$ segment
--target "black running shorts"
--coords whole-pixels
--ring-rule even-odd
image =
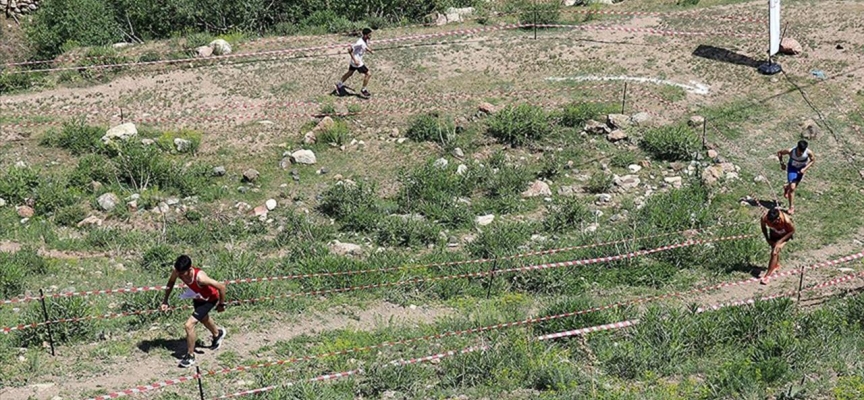
[[[217,302],[209,302],[201,300],[193,300],[194,311],[192,315],[196,320],[200,322],[207,317],[209,313],[212,309],[216,307]]]
[[[363,74],[367,74],[369,71],[367,66],[365,65],[358,67],[353,67],[355,66],[349,64],[349,70],[352,71],[357,71]]]

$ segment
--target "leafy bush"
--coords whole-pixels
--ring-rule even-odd
[[[74,155],[81,155],[95,152],[102,147],[101,138],[105,133],[105,128],[87,125],[82,121],[78,122],[65,123],[61,131],[49,130],[40,140],[41,145],[65,149]]]
[[[708,205],[709,191],[701,185],[689,185],[681,189],[667,192],[650,197],[642,208],[636,213],[634,222],[639,226],[649,227],[652,233],[678,231],[697,227],[708,226],[715,214]]]
[[[144,271],[151,273],[156,273],[163,272],[172,266],[177,255],[174,252],[168,245],[160,244],[146,250],[142,257],[141,266]]]
[[[76,319],[93,315],[93,309],[86,297],[69,297],[67,298],[56,298],[46,302],[49,318],[53,320],[62,319]],[[95,332],[93,321],[79,321],[77,322],[67,322],[53,325],[52,332],[55,343],[65,344],[90,339]],[[21,332],[20,338],[22,347],[28,347],[34,345],[41,346],[45,342],[49,340],[47,330],[41,329],[28,329]],[[38,303],[33,303],[24,314],[25,321],[43,321],[42,311]]]
[[[194,32],[186,35],[185,38],[185,48],[190,49],[195,49],[199,47],[208,45],[215,38],[207,32]]]
[[[437,225],[428,222],[411,219],[404,220],[398,217],[387,217],[378,225],[377,240],[380,245],[412,246],[425,245],[435,243],[438,238],[440,230]]]
[[[74,205],[79,202],[80,194],[77,190],[68,187],[68,181],[62,177],[44,177],[43,175],[39,184],[35,189],[33,193],[33,197],[35,201],[34,211],[38,214],[43,215],[52,213],[59,209]]]
[[[637,163],[637,157],[635,153],[631,151],[625,151],[615,154],[610,161],[610,164],[615,167],[622,168],[626,168],[630,165]]]
[[[348,143],[350,133],[350,129],[347,123],[341,120],[336,120],[334,125],[318,133],[317,138],[317,143],[328,144],[333,144],[340,146]]]
[[[557,24],[560,18],[561,6],[560,2],[550,1],[538,1],[530,2],[522,0],[517,2],[519,6],[519,9],[524,10],[519,16],[520,24]]]
[[[676,4],[680,6],[685,6],[685,7],[689,6],[693,6],[698,5],[699,1],[700,0],[678,0]]]
[[[543,178],[550,179],[555,177],[559,175],[561,171],[562,165],[560,158],[554,153],[548,152],[544,152],[540,161],[540,166],[538,171],[536,175],[539,178]]]
[[[481,258],[490,258],[508,255],[516,253],[517,248],[528,241],[532,232],[532,227],[530,223],[496,223],[489,226],[473,241],[468,245],[468,250],[472,257]]]
[[[587,121],[599,119],[608,114],[614,111],[613,106],[605,104],[588,102],[575,102],[565,106],[561,113],[561,125],[574,128],[582,128]]]
[[[490,157],[486,173],[482,178],[482,186],[488,197],[498,199],[507,198],[520,193],[525,190],[532,177],[532,175],[528,169],[521,165],[507,162],[504,153],[499,151]]]
[[[416,142],[429,141],[436,142],[445,145],[451,141],[455,136],[455,125],[451,118],[440,115],[436,112],[418,115],[412,120],[406,133],[406,137]]]
[[[71,205],[60,208],[56,211],[54,217],[54,221],[57,225],[71,227],[75,226],[87,216],[86,210],[80,205]]]
[[[34,84],[33,73],[15,73],[4,71],[0,72],[0,73],[0,92],[5,94],[20,90],[25,90],[31,88]]]
[[[459,226],[471,219],[466,209],[459,206],[456,200],[460,197],[470,196],[475,184],[469,173],[459,175],[455,173],[455,168],[451,165],[444,167],[436,166],[434,160],[429,160],[423,165],[410,170],[402,170],[399,175],[400,189],[396,196],[396,201],[401,212],[418,212],[430,218],[437,219],[451,226]]]
[[[585,188],[589,193],[604,193],[608,192],[611,188],[613,184],[613,179],[612,175],[606,173],[601,171],[597,171],[592,174]]]
[[[178,131],[168,131],[161,134],[155,141],[159,148],[167,152],[171,152],[190,153],[195,154],[200,146],[202,138],[202,133],[194,130],[183,129]],[[175,143],[175,139],[180,139],[189,141],[190,143],[183,151],[179,151]]]
[[[77,166],[70,176],[70,184],[75,187],[90,190],[90,183],[94,181],[106,184],[116,180],[118,172],[114,164],[106,156],[98,154],[88,154],[79,158]]]
[[[45,0],[40,3],[39,11],[33,16],[33,23],[25,25],[28,37],[34,45],[38,58],[51,58],[60,53],[62,48],[75,44],[84,46],[99,45],[108,45],[117,41],[121,36],[121,31],[114,17],[113,10],[106,0]]]
[[[552,232],[561,232],[569,229],[578,228],[585,221],[590,220],[592,214],[582,202],[582,201],[574,197],[564,197],[557,200],[555,204],[548,210],[546,217],[543,222],[544,230]]]
[[[8,298],[21,295],[24,289],[24,281],[27,276],[46,273],[47,266],[44,259],[40,256],[36,250],[29,248],[23,248],[14,253],[6,253],[0,252],[0,298]]]
[[[370,232],[376,228],[381,215],[377,202],[377,198],[374,185],[368,185],[362,182],[354,184],[342,182],[332,186],[321,195],[318,210],[324,214],[337,220],[343,225],[343,229],[362,232]]]
[[[12,203],[23,203],[26,198],[30,198],[33,194],[34,189],[38,186],[40,178],[38,171],[28,167],[12,167],[0,176],[0,198],[3,198]]]
[[[521,104],[516,106],[508,106],[491,116],[487,121],[487,133],[500,141],[510,143],[514,145],[523,145],[535,140],[541,139],[552,131],[545,111],[540,107],[527,104]]]
[[[658,159],[672,161],[684,161],[691,160],[699,150],[701,145],[700,139],[694,131],[681,124],[660,127],[648,130],[644,135],[641,144],[642,148]]]

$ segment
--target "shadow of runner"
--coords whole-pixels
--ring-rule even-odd
[[[145,353],[149,353],[154,349],[163,349],[172,351],[172,356],[179,360],[186,354],[187,347],[185,339],[156,339],[152,340],[145,340],[138,343],[137,348]],[[197,349],[204,346],[200,340],[196,342],[196,348],[195,353],[199,354],[203,354],[203,351]]]
[[[699,45],[692,54],[695,56],[718,61],[755,68],[756,68],[763,63],[745,55],[733,52],[729,50],[708,45]]]

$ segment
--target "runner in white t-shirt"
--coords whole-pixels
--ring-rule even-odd
[[[363,82],[363,86],[361,90],[361,94],[367,97],[371,95],[368,91],[367,87],[371,74],[368,68],[363,61],[363,57],[366,52],[374,54],[369,46],[372,30],[369,28],[364,28],[362,32],[362,37],[357,40],[357,42],[349,47],[348,52],[351,58],[349,65],[349,71],[343,75],[340,81],[336,83],[336,90],[339,95],[345,95],[344,82],[348,79],[357,71],[364,75]]]

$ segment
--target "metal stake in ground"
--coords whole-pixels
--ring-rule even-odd
[[[801,293],[803,285],[804,274],[805,270],[806,267],[802,266],[799,281],[797,296],[797,301],[795,302],[800,303]]]
[[[703,118],[702,135],[702,146],[703,150],[707,149],[706,137],[707,125],[707,119]]]
[[[538,39],[537,38],[537,7],[536,0],[534,0],[533,3],[533,22],[534,40]]]
[[[55,356],[55,348],[53,339],[53,335],[50,321],[45,303],[45,298],[43,289],[40,289],[40,300],[43,312],[43,316],[45,320],[45,325],[47,329],[48,333],[51,352],[51,356]]]
[[[622,114],[624,114],[625,107],[626,103],[627,91],[627,81],[625,81],[624,84],[622,96],[621,113]]]
[[[493,282],[494,274],[497,268],[497,258],[493,261],[492,268],[491,266],[489,277],[487,289],[487,293],[486,298],[489,299],[491,293],[491,289]]]
[[[200,368],[199,366],[196,366],[196,372],[197,380],[199,391],[200,398],[201,400],[205,400],[204,395],[202,382]]]

